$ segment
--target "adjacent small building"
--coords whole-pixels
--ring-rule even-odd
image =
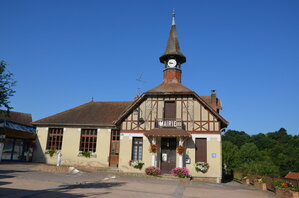
[[[32,118],[31,114],[11,111],[0,110],[0,161],[32,161],[33,150],[35,147],[36,132],[35,127],[31,126]]]
[[[202,97],[182,84],[182,65],[187,61],[180,49],[174,15],[166,49],[164,53],[160,58],[163,68],[163,80],[161,84],[147,91],[133,101],[109,102],[98,102],[92,101],[60,113],[32,122],[37,128],[37,149],[34,155],[34,161],[56,164],[56,154],[52,157],[48,154],[50,150],[62,151],[62,165],[79,165],[103,167],[115,167],[124,172],[144,172],[145,167],[154,166],[160,167],[163,173],[168,173],[175,167],[187,167],[193,177],[199,177],[208,178],[219,182],[222,176],[221,141],[221,133],[229,124],[219,113],[222,108],[221,102],[216,95],[216,91],[212,90],[211,95]],[[207,173],[197,172],[194,166],[195,162],[205,162],[209,164]],[[141,160],[144,164],[141,170],[132,167],[131,162]],[[187,150],[181,155],[176,151],[180,145]],[[149,152],[152,145],[157,146],[157,152]]]
[[[299,172],[289,172],[285,177],[285,178],[290,179],[294,179],[299,180]]]

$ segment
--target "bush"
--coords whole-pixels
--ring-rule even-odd
[[[155,176],[161,175],[161,169],[157,167],[153,166],[151,166],[145,169],[145,173],[148,175]]]
[[[274,176],[278,176],[279,174],[279,168],[276,166],[270,161],[253,161],[255,162],[245,163],[241,164],[238,169],[238,170],[246,172],[253,174],[263,175]]]
[[[171,170],[171,174],[174,176],[176,176],[180,178],[185,178],[189,176],[189,171],[188,169],[184,167],[185,168],[175,168]]]

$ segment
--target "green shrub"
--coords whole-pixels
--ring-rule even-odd
[[[90,158],[92,153],[89,151],[83,151],[82,150],[81,155],[87,158]]]
[[[46,150],[45,154],[49,154],[50,157],[54,157],[53,156],[56,152],[57,151],[52,149],[47,151]]]

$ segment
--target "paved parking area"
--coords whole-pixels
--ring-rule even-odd
[[[37,164],[0,164],[0,197],[11,198],[17,198],[21,197],[32,198],[60,197],[65,198],[94,197],[113,198],[111,197],[146,198],[169,198],[173,197],[178,198],[191,198],[193,197],[206,198],[271,198],[275,197],[273,193],[256,190],[253,186],[244,185],[233,182],[219,184],[215,184],[192,181],[180,180],[169,180],[153,178],[126,176],[105,172],[85,172],[81,174],[74,175],[67,173],[55,173],[30,170]]]

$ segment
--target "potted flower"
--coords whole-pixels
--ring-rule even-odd
[[[137,169],[141,170],[144,164],[142,161],[138,160],[132,160],[131,162],[131,166]]]
[[[207,172],[209,168],[209,164],[205,162],[196,162],[195,164],[195,168],[197,172],[207,173],[205,172]]]
[[[267,187],[265,182],[263,178],[258,178],[256,179],[255,180],[254,185],[257,189],[262,190],[267,190]]]
[[[182,146],[178,145],[180,146],[177,146],[177,150],[176,148],[178,154],[181,155],[187,150]]]
[[[274,182],[275,186],[275,192],[279,197],[286,198],[297,198],[299,197],[299,193],[295,186],[291,183],[279,181],[276,181]]]
[[[153,166],[151,166],[145,169],[145,171],[146,175],[153,176],[157,176],[161,175],[161,169],[160,168]]]
[[[176,177],[183,178],[187,178],[189,175],[189,171],[188,169],[184,167],[183,168],[177,167],[179,168],[173,168],[171,171],[171,175],[175,176]]]
[[[149,153],[157,153],[158,148],[156,144],[151,144],[150,147],[149,151],[151,152]]]
[[[250,181],[247,175],[242,175],[242,179],[243,183],[248,184],[250,184]]]

